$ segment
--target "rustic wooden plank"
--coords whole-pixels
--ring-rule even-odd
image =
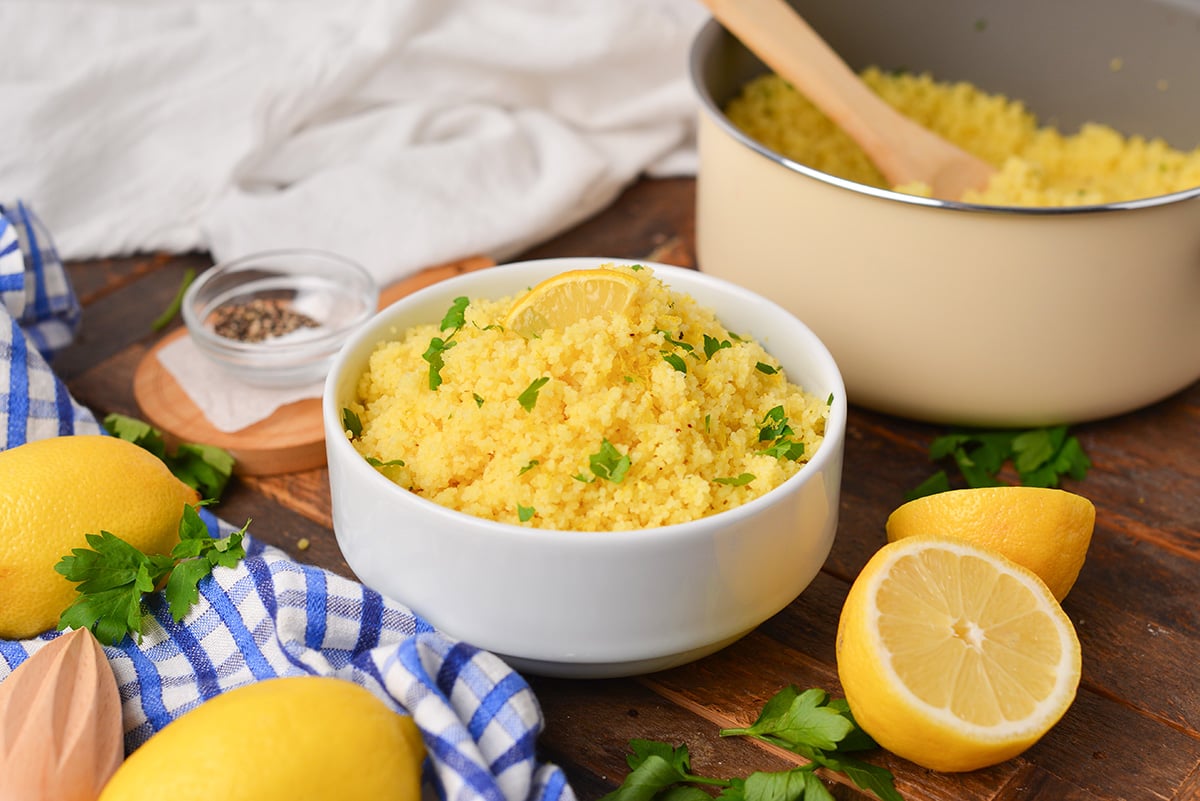
[[[635,680],[580,681],[529,677],[546,717],[546,735],[554,735],[542,745],[547,757],[565,766],[580,799],[596,798],[618,786],[628,772],[625,761],[629,739],[653,739],[688,748],[695,774],[718,778],[744,778],[752,772],[786,770],[804,762],[801,758],[748,738],[718,736],[719,726],[709,719],[692,712]],[[870,797],[852,786],[841,785],[822,773],[826,785],[839,800],[864,801]]]
[[[152,328],[154,322],[166,310],[177,293],[189,264],[183,259],[169,262],[139,276],[136,280],[121,287],[119,291],[99,294],[95,300],[84,307],[81,327],[75,342],[55,358],[54,369],[61,378],[68,382],[78,374],[118,353],[132,344],[151,342],[161,335]],[[176,320],[172,328],[180,323]]]
[[[722,726],[737,726],[750,724],[764,702],[790,683],[801,689],[815,686],[839,697],[841,693],[834,663],[810,657],[801,650],[773,639],[758,631],[704,660],[642,679],[648,686],[672,698],[683,697],[698,713]],[[990,798],[990,789],[1002,784],[1019,766],[1013,762],[966,774],[940,774],[925,770],[884,751],[863,753],[862,758],[893,772],[898,790],[907,798],[919,798],[931,801],[956,801],[963,798]],[[848,783],[848,778],[837,776],[838,783]]]
[[[87,367],[66,382],[69,390],[77,401],[88,408],[101,420],[109,413],[118,413],[138,418],[139,412],[132,390],[132,373],[147,350],[146,345],[138,343],[130,345],[114,354]]]
[[[312,470],[272,476],[243,476],[238,479],[262,495],[286,506],[325,528],[332,530],[331,502],[327,467]]]
[[[219,505],[213,508],[214,512],[229,523],[241,526],[248,518],[252,521],[248,531],[255,537],[284,551],[298,562],[317,565],[344,577],[355,579],[355,575],[343,558],[332,531],[283,504],[275,502],[258,492],[246,481],[233,481],[229,486]]]
[[[1101,798],[1120,798],[1136,801],[1143,799],[1185,798],[1178,793],[1195,770],[1200,754],[1200,742],[1194,737],[1165,726],[1159,721],[1130,708],[1126,704],[1083,689],[1065,716],[1048,735],[1018,759],[1035,764],[1048,774]]]
[[[129,257],[100,259],[73,262],[66,265],[68,275],[78,298],[85,307],[105,296],[123,290],[141,278],[159,270],[181,265],[195,269],[197,273],[211,265],[211,259],[204,253],[181,254],[149,253]]]

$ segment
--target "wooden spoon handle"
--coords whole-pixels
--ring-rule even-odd
[[[808,23],[783,0],[703,0],[714,16],[776,73],[793,84],[847,134],[854,139],[893,186],[918,181],[930,184],[937,196],[959,197],[964,188],[983,186],[993,169],[904,116],[871,90]],[[957,180],[944,174],[949,170],[962,172],[962,185],[952,188],[944,182]]]

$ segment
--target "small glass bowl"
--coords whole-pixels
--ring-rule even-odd
[[[200,351],[245,383],[263,386],[297,386],[322,380],[347,336],[376,313],[380,290],[370,274],[360,265],[337,254],[311,249],[282,249],[251,254],[216,265],[203,273],[187,288],[180,311],[191,337]]]

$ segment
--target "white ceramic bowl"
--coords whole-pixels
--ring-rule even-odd
[[[831,548],[837,524],[847,407],[841,375],[828,350],[802,322],[770,301],[727,282],[686,269],[647,263],[667,285],[716,310],[728,329],[755,337],[778,359],[790,379],[832,403],[824,441],[809,463],[783,485],[744,506],[689,523],[642,530],[601,533],[531,529],[472,517],[428,501],[397,486],[368,465],[346,438],[341,415],[375,345],[414,325],[439,321],[454,297],[497,298],[512,295],[558,272],[621,260],[572,257],[510,264],[453,278],[420,291],[384,309],[353,336],[336,359],[326,383],[323,405],[334,531],[347,562],[363,583],[406,605],[447,634],[499,654],[520,670],[544,675],[596,677],[636,674],[675,666],[712,652],[739,638],[793,601],[818,573]]]
[[[805,321],[829,347],[843,372],[851,403],[898,415],[943,424],[1016,427],[1078,422],[1117,415],[1158,401],[1200,380],[1200,187],[1145,200],[1057,209],[983,206],[919,198],[846,181],[786,159],[738,131],[721,110],[746,82],[767,69],[731,35],[713,21],[699,32],[692,50],[691,77],[700,102],[696,229],[699,269],[769,295]],[[928,72],[942,80],[963,80],[1022,101],[1044,121],[1069,134],[1087,120],[1110,124],[1125,133],[1163,137],[1177,149],[1195,148],[1200,133],[1200,5],[1166,0],[1034,0],[942,2],[935,0],[828,2],[790,0],[851,66]]]

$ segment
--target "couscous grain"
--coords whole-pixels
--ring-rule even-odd
[[[626,313],[595,317],[527,339],[498,325],[515,298],[468,300],[461,327],[418,326],[375,348],[349,408],[361,427],[352,444],[392,480],[426,499],[472,515],[513,524],[560,530],[629,530],[686,522],[740,505],[769,491],[796,473],[820,446],[830,405],[790,382],[762,345],[727,331],[714,314],[687,295],[671,291],[648,267],[609,265],[637,276],[641,283]]]
[[[1173,149],[1162,140],[1123,135],[1105,125],[1090,122],[1069,136],[1049,127],[1042,127],[1021,102],[983,91],[970,84],[937,82],[928,74],[892,73],[870,68],[862,72],[863,81],[891,105],[934,132],[997,167],[998,171],[984,191],[969,191],[962,200],[982,205],[1054,207],[1103,204],[1157,196],[1200,187],[1200,147],[1186,152]],[[730,120],[747,135],[792,160],[836,176],[872,186],[885,187],[885,180],[859,147],[807,99],[779,76],[765,75],[750,82],[725,110]],[[926,187],[894,187],[911,194],[929,194]]]

